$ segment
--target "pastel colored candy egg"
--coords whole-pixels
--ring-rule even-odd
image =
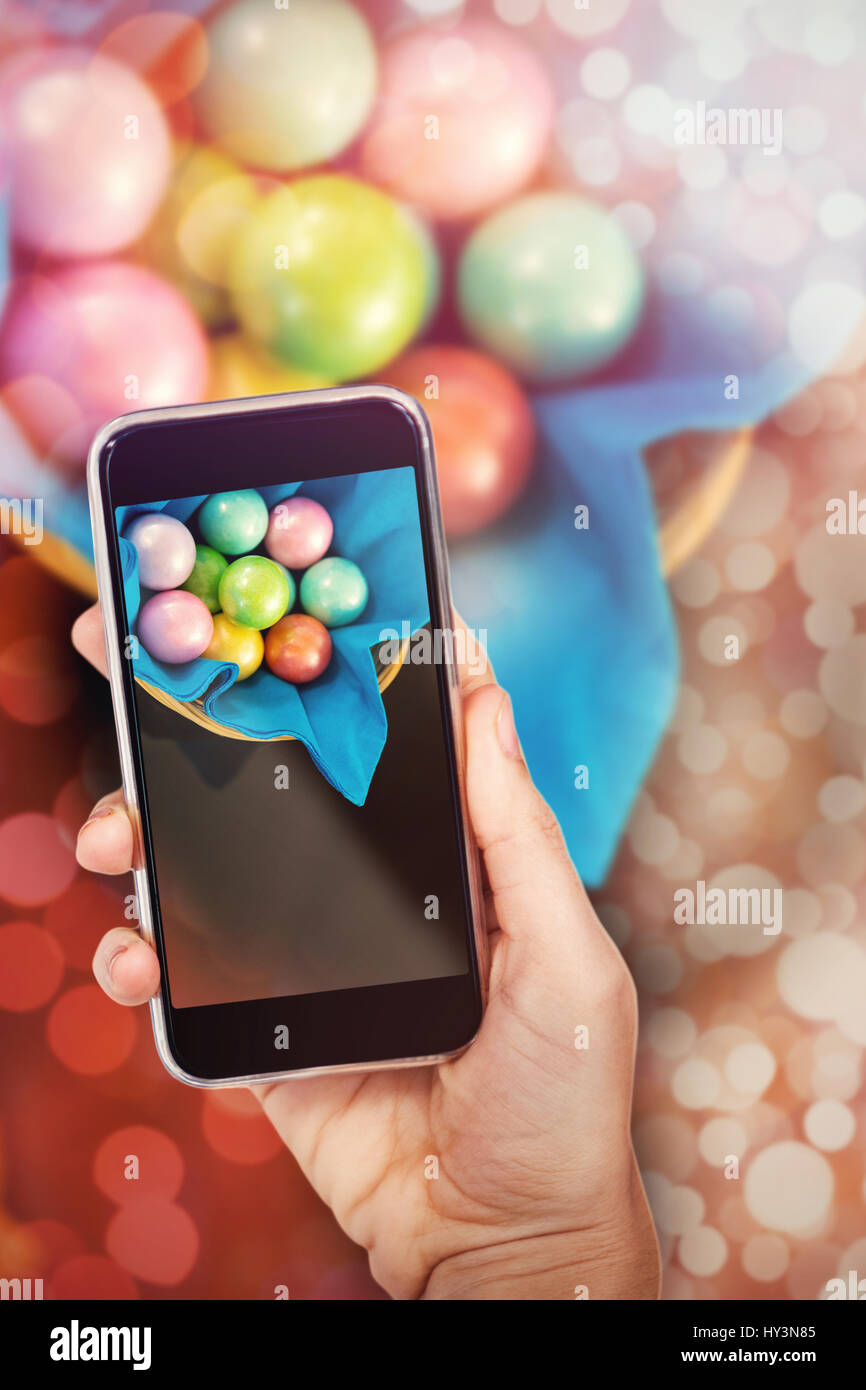
[[[228,565],[219,582],[218,592],[221,608],[227,616],[240,625],[260,630],[272,626],[283,616],[295,600],[295,586],[292,577],[281,566],[264,556],[246,555]]]
[[[130,244],[146,227],[163,193],[171,163],[170,138],[165,118],[149,87],[128,68],[108,57],[74,49],[48,52],[33,64],[25,79],[13,85],[4,105],[7,146],[11,157],[13,197],[12,220],[14,238],[30,247],[56,257],[92,257],[114,252]]]
[[[510,507],[524,488],[532,467],[536,429],[529,401],[517,380],[499,363],[477,351],[453,345],[425,344],[409,351],[387,369],[389,383],[419,398],[427,413],[433,432],[439,488],[445,528],[449,536],[467,535],[494,521]],[[426,387],[432,375],[438,382],[438,395],[429,399]]]
[[[229,564],[224,556],[210,546],[200,544],[195,547],[195,561],[191,572],[182,587],[193,593],[203,601],[211,613],[217,613],[220,607],[218,592],[219,580]]]
[[[544,68],[524,42],[503,26],[480,20],[467,20],[444,33],[436,26],[418,28],[394,37],[383,47],[380,97],[361,144],[361,166],[365,175],[401,198],[439,218],[469,217],[514,194],[532,175],[542,159],[553,119],[554,99]]]
[[[117,14],[111,14],[111,26],[105,34],[103,25],[99,24],[100,41],[98,51],[132,68],[143,77],[164,108],[174,106],[198,86],[208,66],[207,39],[203,25],[191,13],[206,8],[200,0],[175,7],[192,12],[187,14],[158,10],[154,6],[124,5],[123,9],[147,9],[154,12],[134,15],[113,25]],[[93,14],[93,21],[108,17],[103,6],[103,15]],[[122,7],[114,6],[115,13]]]
[[[214,616],[212,638],[203,655],[212,660],[235,663],[238,667],[238,681],[245,681],[261,666],[264,653],[264,641],[259,630],[236,622],[220,611]]]
[[[206,134],[232,156],[253,167],[284,172],[329,160],[349,144],[366,120],[375,95],[377,68],[375,47],[366,20],[348,0],[295,0],[277,5],[271,0],[237,0],[209,22],[209,69],[194,96],[196,113]]]
[[[213,617],[199,598],[184,590],[162,591],[152,596],[141,608],[138,619],[137,634],[146,651],[155,659],[170,664],[180,664],[200,657],[209,645],[213,634]]]
[[[368,585],[363,573],[354,562],[338,557],[330,557],[319,561],[306,571],[301,580],[300,597],[304,610],[328,627],[339,627],[354,621],[362,612],[368,600]]]
[[[122,262],[106,261],[71,266],[19,278],[10,295],[0,332],[0,369],[5,402],[41,452],[63,463],[83,460],[95,432],[109,420],[128,411],[198,401],[205,391],[208,367],[207,340],[192,310],[175,289],[149,270]]]
[[[269,630],[265,639],[265,659],[271,671],[282,680],[295,684],[305,684],[315,679],[324,672],[330,662],[332,651],[332,640],[325,626],[314,617],[301,613],[285,616]]]
[[[524,197],[490,216],[475,229],[463,251],[458,270],[458,300],[461,317],[470,336],[528,380],[544,383],[594,371],[612,359],[629,339],[638,322],[644,302],[645,285],[641,264],[620,223],[601,206],[567,192],[543,192]]]
[[[224,333],[212,340],[210,351],[210,377],[207,394],[210,400],[223,400],[322,388],[332,384],[328,378],[297,367],[274,355],[260,344],[240,333]]]
[[[401,351],[418,330],[430,308],[430,245],[419,233],[418,221],[388,196],[358,180],[339,174],[323,174],[300,179],[265,196],[238,234],[231,257],[230,282],[233,306],[243,329],[257,341],[296,366],[340,382],[370,374]]]
[[[126,531],[124,537],[134,545],[137,553],[139,580],[142,587],[158,590],[169,590],[181,587],[191,574],[196,561],[196,546],[191,533],[181,521],[165,513],[149,512],[136,517]]]
[[[198,518],[199,528],[207,544],[221,553],[237,555],[254,549],[264,538],[268,525],[268,509],[260,493],[252,488],[211,494],[202,505]]]
[[[260,196],[252,177],[220,152],[193,143],[184,147],[178,158],[168,188],[157,213],[136,248],[147,264],[164,276],[184,295],[208,328],[221,327],[231,316],[226,288],[229,249],[239,227]]]
[[[279,503],[271,510],[265,545],[272,558],[291,569],[305,569],[322,559],[330,546],[333,534],[333,523],[327,510],[313,498],[295,495]]]

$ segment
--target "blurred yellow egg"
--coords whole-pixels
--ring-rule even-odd
[[[213,340],[211,344],[211,361],[208,400],[220,400],[251,397],[324,387],[332,384],[329,380],[279,359],[241,333],[229,333]]]
[[[138,248],[145,262],[168,279],[187,298],[208,328],[225,325],[232,317],[225,290],[228,257],[236,237],[259,197],[255,180],[228,157],[206,146],[185,145],[176,152],[176,161],[166,196]]]

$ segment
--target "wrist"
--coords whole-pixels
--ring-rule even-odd
[[[456,1253],[442,1260],[430,1275],[421,1298],[444,1300],[561,1300],[656,1299],[659,1294],[660,1271],[658,1245],[643,1191],[638,1181],[636,1193],[628,1199],[612,1222],[586,1229],[513,1237]]]

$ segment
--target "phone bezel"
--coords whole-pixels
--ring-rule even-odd
[[[113,514],[109,514],[108,471],[112,449],[123,435],[155,425],[181,425],[186,422],[325,408],[332,410],[369,401],[397,408],[411,424],[417,448],[416,476],[423,501],[422,528],[425,532],[425,554],[439,621],[450,625],[452,609],[449,577],[430,426],[417,400],[389,386],[352,386],[143,411],[121,416],[100,429],[91,446],[87,471],[97,581],[101,602],[110,685],[119,750],[124,795],[134,830],[134,874],[140,929],[165,964],[164,949],[154,910],[154,868],[147,854],[139,786],[143,784],[143,770],[138,748],[136,712],[130,674],[121,649],[125,634],[125,611]],[[471,1044],[480,1025],[486,995],[487,948],[479,865],[466,807],[463,723],[458,674],[453,663],[444,663],[446,722],[459,815],[458,834],[471,928],[467,940],[469,974],[372,988],[424,992],[424,986],[468,982],[474,1002],[472,1034],[452,1049],[366,1061],[354,1061],[272,1071],[200,1076],[184,1068],[173,1051],[166,1008],[160,991],[149,1004],[155,1041],[163,1065],[177,1080],[201,1088],[247,1085],[344,1072],[381,1070],[438,1063],[457,1057]],[[193,495],[202,489],[180,485],[174,495]],[[362,996],[363,988],[340,992],[348,996]],[[267,1006],[276,1000],[246,1001]],[[214,1005],[212,1009],[233,1009],[235,1005]]]

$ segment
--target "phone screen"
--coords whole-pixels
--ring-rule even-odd
[[[429,1018],[429,1043],[420,1043],[422,1018],[400,1032],[414,997],[399,988],[435,981],[441,991],[435,1010],[462,1015],[477,986],[445,664],[456,657],[449,619],[444,630],[418,443],[404,428],[365,448],[371,420],[363,409],[319,421],[284,415],[281,443],[273,418],[235,416],[212,454],[214,435],[180,426],[149,443],[162,464],[136,470],[143,442],[118,441],[108,473],[124,633],[151,896],[158,918],[164,1001],[186,1067],[201,1076],[214,1071],[206,1043],[227,1027],[249,1036],[226,1075],[435,1050],[443,1021]],[[199,619],[202,608],[166,599],[178,522],[196,543],[199,568],[179,589],[209,610],[215,635],[202,655],[186,660],[186,607]],[[294,1056],[274,1056],[267,1035],[275,1004],[294,1022]],[[312,667],[291,666],[300,614],[302,658],[314,616]],[[369,1010],[368,1043],[344,1033],[364,1021]],[[391,1010],[392,1027],[372,1023],[381,1009]],[[166,470],[165,458],[185,454],[184,466]],[[157,496],[160,479],[176,485]]]

